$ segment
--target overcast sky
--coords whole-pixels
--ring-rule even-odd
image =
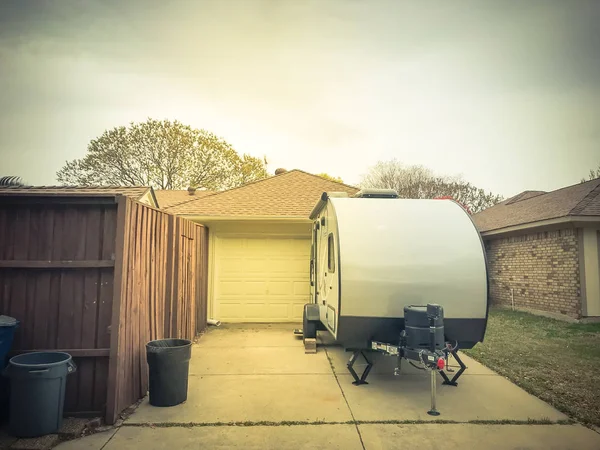
[[[441,174],[460,175],[480,187],[508,196],[526,189],[550,190],[575,183],[600,161],[600,1],[376,1],[341,0],[99,1],[45,1],[1,0],[0,9],[0,174],[20,175],[30,184],[54,184],[56,171],[68,160],[84,156],[88,142],[108,128],[151,117],[175,119],[222,136],[240,152],[268,158],[270,173],[279,167],[329,173],[355,184],[376,161],[395,158],[408,164],[422,164]]]

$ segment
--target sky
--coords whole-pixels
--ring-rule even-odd
[[[460,175],[477,186],[508,197],[527,189],[550,190],[576,183],[600,163],[600,24],[600,1],[556,0],[500,1],[221,0],[209,1],[103,0],[1,0],[0,5],[0,175],[18,175],[31,185],[56,185],[56,172],[68,160],[84,157],[88,142],[111,128],[148,118],[176,120],[221,136],[239,152],[267,158],[271,174],[278,167],[333,174],[354,185],[376,162],[396,159],[407,165],[424,165],[439,174]]]

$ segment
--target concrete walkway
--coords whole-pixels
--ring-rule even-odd
[[[600,435],[582,426],[567,424],[567,417],[495,373],[466,357],[465,362],[469,368],[456,387],[438,385],[438,408],[442,415],[436,418],[426,414],[430,400],[428,375],[405,364],[399,377],[393,377],[394,358],[378,357],[368,380],[371,384],[355,387],[345,365],[350,354],[323,338],[316,354],[304,355],[302,341],[292,334],[293,325],[282,325],[226,326],[211,329],[194,347],[190,370],[188,402],[172,408],[153,408],[145,401],[117,432],[90,446],[71,447],[109,450],[130,448],[157,449],[236,448],[285,449],[315,448],[364,449],[381,449],[414,446],[445,449],[459,448],[600,449]],[[449,421],[453,423],[429,423],[436,420]]]

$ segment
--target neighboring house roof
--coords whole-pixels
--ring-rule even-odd
[[[293,170],[264,179],[249,183],[239,187],[224,191],[199,199],[187,202],[169,209],[169,212],[177,214],[209,217],[267,217],[308,218],[311,211],[323,192],[345,192],[352,194],[359,192],[358,188],[326,179],[300,170]]]
[[[544,220],[561,218],[571,216],[600,216],[600,178],[549,192],[537,191],[525,191],[477,214],[473,215],[473,220],[480,232],[485,232],[519,225],[530,224]]]
[[[506,204],[510,204],[515,203],[519,201],[524,200],[535,197],[539,195],[545,194],[548,192],[544,191],[531,191],[527,190],[529,191],[524,191],[521,193],[507,200]]]
[[[180,204],[202,198],[215,193],[214,191],[200,190],[196,190],[192,196],[188,190],[156,190],[154,192],[157,199],[159,208],[166,209],[176,206]]]

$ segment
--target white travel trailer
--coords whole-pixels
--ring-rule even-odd
[[[397,345],[404,327],[404,308],[413,305],[438,304],[443,308],[444,333],[446,341],[465,349],[471,348],[484,337],[488,312],[488,284],[484,246],[479,234],[467,212],[458,203],[448,200],[423,200],[399,199],[393,190],[363,190],[351,198],[345,193],[324,193],[312,212],[313,228],[311,263],[311,303],[306,305],[303,332],[305,338],[315,337],[317,329],[329,331],[337,341],[348,349],[371,349],[373,340]]]

